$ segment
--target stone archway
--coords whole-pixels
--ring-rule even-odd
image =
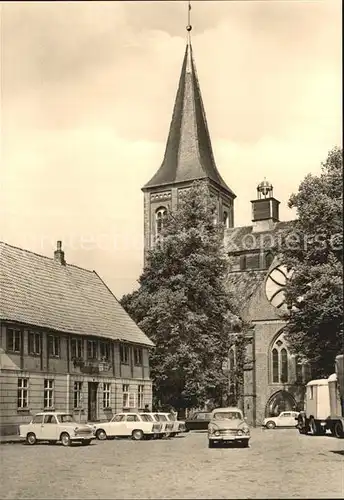
[[[294,396],[289,392],[284,390],[280,390],[273,394],[269,399],[266,405],[265,412],[266,417],[278,416],[280,412],[285,411],[290,411],[295,410],[297,405]]]

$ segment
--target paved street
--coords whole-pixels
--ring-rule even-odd
[[[5,444],[0,446],[1,464],[1,499],[26,498],[57,499],[95,498],[122,499],[132,498],[149,499],[168,498],[174,499],[199,498],[339,498],[344,496],[344,441],[327,436],[319,437],[301,436],[294,430],[268,430],[253,429],[250,449],[208,449],[206,433],[194,432],[172,440],[135,442],[128,440],[120,440],[102,442],[96,441],[89,447],[74,446],[67,448],[58,445],[50,446],[42,443],[33,447],[20,444]]]

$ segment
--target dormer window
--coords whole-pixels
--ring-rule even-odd
[[[164,207],[160,207],[156,210],[155,214],[156,222],[156,234],[159,235],[163,228],[164,227],[167,215],[167,209]]]

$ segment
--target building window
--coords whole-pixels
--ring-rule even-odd
[[[138,385],[138,409],[143,409],[144,407],[144,385]]]
[[[50,357],[59,357],[60,355],[60,337],[55,335],[49,335],[48,338],[48,352]]]
[[[120,360],[122,364],[129,364],[129,346],[121,344],[120,347]]]
[[[277,349],[276,348],[272,350],[272,380],[274,383],[278,383],[279,381],[279,354]]]
[[[7,329],[7,349],[9,352],[20,353],[21,351],[21,330]]]
[[[71,355],[72,359],[79,359],[83,358],[83,339],[72,338],[71,341]]]
[[[45,379],[44,382],[44,408],[46,409],[50,409],[54,407],[54,380],[49,379]]]
[[[102,342],[104,341],[100,342],[100,358],[102,361],[106,361],[110,360],[110,346],[109,342]]]
[[[34,355],[40,355],[41,351],[41,333],[29,332],[28,343],[28,350],[29,354]]]
[[[138,366],[142,366],[143,361],[142,350],[141,348],[134,348],[134,364]]]
[[[271,378],[273,383],[285,384],[290,382],[289,366],[291,358],[288,348],[285,341],[283,333],[282,332],[277,338],[273,344],[270,354],[271,366],[272,377]]]
[[[229,216],[227,211],[224,211],[223,214],[223,223],[225,228],[229,228]]]
[[[111,406],[111,383],[103,383],[103,408],[110,408]]]
[[[75,382],[74,383],[74,408],[79,408],[81,407],[82,399],[82,382],[77,381]]]
[[[18,409],[27,409],[28,407],[28,379],[26,378],[18,378],[18,388],[17,401],[17,405]]]
[[[246,270],[246,255],[240,255],[240,270]]]
[[[130,397],[129,388],[129,384],[125,384],[122,386],[123,400],[123,408],[129,408],[129,395]]]
[[[167,215],[167,210],[165,207],[161,207],[157,209],[155,213],[156,223],[156,234],[159,235],[163,228],[165,224]]]
[[[97,341],[93,340],[88,340],[87,343],[87,358],[90,359],[97,359]]]
[[[246,269],[259,269],[260,267],[260,257],[259,253],[255,253],[257,254],[251,254],[246,256]]]
[[[280,353],[281,359],[281,381],[282,383],[286,383],[288,380],[288,357],[287,350],[284,348],[282,348]]]
[[[273,261],[274,258],[272,253],[273,252],[269,251],[267,252],[266,252],[264,257],[265,259],[265,268],[268,269],[271,265]]]

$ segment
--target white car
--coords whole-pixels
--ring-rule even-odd
[[[145,438],[151,438],[156,437],[161,433],[162,427],[160,423],[155,421],[150,415],[135,413],[118,413],[109,421],[96,424],[96,437],[100,440],[104,440],[108,438],[121,437],[130,437],[134,440],[141,440]]]
[[[211,414],[211,419],[208,428],[208,447],[213,448],[221,444],[234,443],[245,448],[249,447],[250,434],[250,430],[241,410],[236,407],[231,407],[227,408],[218,408],[213,410]]]
[[[162,427],[162,437],[170,437],[173,432],[174,428],[175,425],[173,421],[169,420],[166,414],[164,413],[154,412],[156,413],[150,413],[156,421],[161,423]]]
[[[37,413],[29,424],[23,424],[19,426],[20,437],[25,439],[27,444],[33,445],[38,441],[47,441],[51,443],[55,443],[59,441],[65,446],[69,446],[73,442],[80,442],[84,445],[89,445],[95,437],[95,427],[82,423],[77,423],[71,414],[60,412],[44,412]]]
[[[278,416],[265,418],[263,422],[263,427],[270,429],[272,429],[278,427],[296,427],[297,425],[297,420],[299,413],[300,412],[290,411],[283,411],[285,412],[281,412]]]
[[[179,420],[177,420],[174,416],[174,414],[166,412],[159,412],[157,413],[161,416],[165,416],[168,420],[168,421],[173,423],[173,428],[171,434],[170,432],[170,437],[173,437],[180,433],[185,432],[187,432],[185,421]]]

